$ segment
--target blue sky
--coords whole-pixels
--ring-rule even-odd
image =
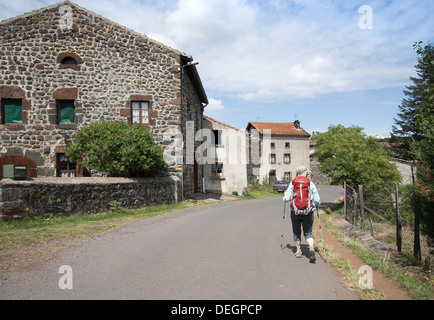
[[[190,55],[200,63],[197,67],[210,102],[205,113],[216,119],[241,129],[245,129],[249,121],[280,122],[291,122],[297,118],[306,131],[325,131],[330,125],[361,126],[368,135],[388,136],[398,112],[398,107],[404,97],[403,91],[409,83],[409,77],[415,75],[416,54],[412,45],[417,41],[434,42],[434,1],[430,0],[271,0],[267,1],[247,0],[74,0],[77,4]],[[0,0],[0,20],[8,18],[58,2],[49,0]],[[373,15],[367,10],[359,11],[368,5]]]

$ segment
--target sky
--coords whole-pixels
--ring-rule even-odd
[[[411,84],[409,78],[416,75],[417,54],[413,48],[415,42],[421,41],[425,44],[434,41],[434,0],[185,0],[76,0],[72,2],[189,55],[199,62],[197,68],[210,103],[205,110],[205,114],[244,131],[250,121],[269,122],[292,122],[299,119],[302,127],[309,133],[326,131],[330,125],[358,126],[364,128],[365,134],[382,137],[389,136],[403,98],[406,87]],[[0,21],[59,2],[55,0],[0,0]]]

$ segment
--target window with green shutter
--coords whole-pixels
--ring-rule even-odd
[[[2,99],[2,101],[3,123],[7,124],[8,123],[17,123],[22,124],[23,122],[22,105],[22,100],[20,99]]]
[[[71,124],[75,123],[75,113],[74,100],[59,100],[58,103],[58,110],[59,124]]]

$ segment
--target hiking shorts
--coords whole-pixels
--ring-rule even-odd
[[[313,211],[312,211],[306,215],[296,215],[295,212],[291,210],[291,218],[293,234],[294,241],[301,241],[301,228],[303,228],[303,233],[306,240],[310,238],[313,238],[312,232],[312,228],[314,220],[314,216]]]

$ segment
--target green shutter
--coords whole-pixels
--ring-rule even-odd
[[[59,123],[75,123],[74,101],[68,101],[64,100],[66,101],[60,101],[60,119]]]
[[[23,123],[22,108],[22,100],[18,99],[4,99],[4,117],[5,115],[4,123]]]

